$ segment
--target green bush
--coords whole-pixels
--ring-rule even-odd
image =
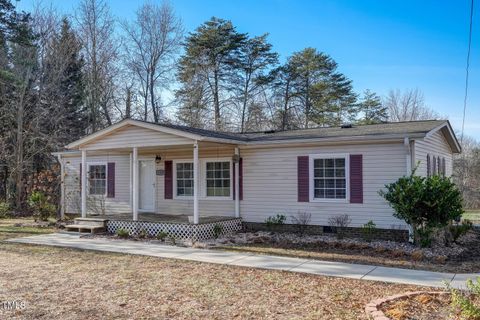
[[[270,216],[265,220],[265,224],[270,227],[271,226],[278,225],[282,225],[284,224],[286,220],[286,216],[281,214],[278,214],[274,216]]]
[[[116,234],[118,237],[123,238],[128,238],[130,235],[129,231],[125,230],[127,229],[120,228],[118,230],[117,228]]]
[[[375,236],[377,230],[376,228],[376,224],[371,220],[362,226],[362,233],[364,238],[367,242],[371,242],[372,240]]]
[[[35,191],[30,194],[28,200],[28,204],[32,209],[35,220],[47,221],[50,217],[54,216],[56,211],[56,207],[48,201],[47,197],[41,192]]]
[[[138,234],[138,238],[139,238],[143,239],[148,237],[148,232],[144,229],[142,229]]]
[[[168,235],[169,234],[163,231],[159,231],[156,236],[157,240],[164,241]]]
[[[10,205],[6,202],[0,202],[0,219],[7,218],[9,217],[10,213]]]
[[[328,222],[330,226],[335,233],[337,239],[342,239],[345,237],[347,229],[351,222],[351,219],[348,214],[344,214],[340,215],[336,215],[332,216],[328,219]]]
[[[218,239],[220,235],[221,235],[223,231],[223,227],[219,224],[215,224],[213,228],[214,238],[217,239]]]
[[[414,238],[416,243],[428,246],[431,241],[432,232],[437,228],[441,228],[445,227],[453,220],[459,219],[463,213],[461,193],[450,178],[435,175],[428,178],[417,176],[412,173],[412,175],[399,178],[396,182],[386,185],[386,191],[380,190],[379,194],[387,200],[395,212],[394,216],[406,222],[411,225],[414,231]]]
[[[467,289],[466,291],[462,291],[455,289],[450,289],[452,300],[451,304],[453,309],[453,313],[459,313],[461,319],[465,319],[480,320],[480,306],[478,303],[480,295],[480,277],[477,277],[475,282],[470,279],[466,282]]]
[[[473,228],[473,223],[469,220],[464,220],[459,224],[453,224],[448,226],[448,230],[452,236],[453,242],[457,242],[457,241],[460,237],[464,235],[470,230]]]

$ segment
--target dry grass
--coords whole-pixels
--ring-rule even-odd
[[[22,245],[0,242],[0,269],[2,273],[0,279],[0,301],[13,300],[25,300],[28,307],[22,311],[0,311],[0,318],[37,319],[129,319],[147,318],[190,319],[255,319],[259,318],[274,319],[364,319],[363,306],[372,299],[406,291],[419,290],[420,287],[354,280],[236,267],[130,255],[101,253],[50,247]],[[35,230],[25,230],[0,224],[0,240],[14,235],[29,234]]]

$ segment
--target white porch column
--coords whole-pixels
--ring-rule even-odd
[[[86,164],[87,158],[87,154],[86,150],[82,150],[81,154],[82,156],[81,169],[82,167],[81,178],[81,215],[84,219],[87,215],[87,162]]]
[[[199,222],[199,204],[198,200],[199,194],[198,196],[199,190],[199,165],[198,144],[196,140],[193,147],[193,173],[194,187],[193,194],[194,192],[193,199],[193,210],[194,224],[198,224]]]
[[[138,151],[137,147],[134,147],[133,149],[132,174],[133,172],[132,181],[133,188],[132,193],[132,206],[133,220],[136,221],[138,220],[138,202],[139,192],[138,161]]]
[[[240,157],[239,153],[239,149],[237,146],[235,149],[236,162],[235,165],[235,173],[234,171],[235,179],[235,217],[238,218],[240,217],[240,189],[239,172],[239,168],[240,164],[239,161]]]

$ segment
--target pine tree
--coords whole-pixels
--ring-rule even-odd
[[[240,105],[240,131],[243,132],[247,129],[247,120],[255,118],[250,116],[249,106],[255,106],[255,112],[258,116],[261,106],[253,100],[259,92],[259,88],[268,83],[268,78],[263,73],[278,62],[278,54],[272,51],[272,45],[267,42],[267,34],[261,36],[247,39],[240,48],[240,55],[237,67],[238,94],[238,98]]]
[[[49,135],[55,135],[55,140],[52,144],[52,147],[60,147],[84,135],[88,126],[87,112],[84,105],[84,86],[82,69],[84,64],[83,58],[80,56],[81,47],[80,43],[67,18],[63,18],[60,33],[54,37],[51,46],[47,52],[42,82],[43,90],[41,93],[43,97],[41,100],[50,115],[55,115],[45,125],[46,131],[52,133]]]
[[[382,123],[388,121],[388,111],[387,107],[383,105],[380,97],[376,93],[371,91],[368,89],[364,91],[362,99],[359,105],[359,110],[362,115],[358,122],[360,124],[369,124]]]
[[[237,32],[231,22],[213,17],[208,21],[203,24],[188,36],[185,42],[185,52],[180,60],[178,74],[178,78],[182,87],[177,93],[177,97],[190,93],[191,86],[198,84],[206,84],[206,88],[204,96],[204,100],[206,104],[213,112],[214,126],[216,130],[222,130],[224,126],[222,116],[222,109],[230,97],[229,92],[234,89],[232,86],[232,78],[235,74],[235,66],[239,64],[240,49],[248,36],[244,34]]]
[[[295,94],[296,104],[299,105],[303,112],[303,117],[304,127],[307,128],[313,125],[327,126],[332,125],[337,125],[346,120],[352,118],[355,114],[356,95],[353,91],[351,81],[342,74],[337,71],[337,64],[331,57],[324,53],[320,52],[313,48],[307,48],[299,52],[294,53],[290,58],[288,62],[294,75],[293,87]]]

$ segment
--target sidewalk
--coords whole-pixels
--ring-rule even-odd
[[[144,242],[137,242],[126,240],[117,240],[102,238],[81,238],[77,234],[55,233],[44,235],[11,239],[7,242],[65,247],[81,249],[151,256],[162,258],[173,258],[177,259],[237,266],[288,271],[338,277],[427,286],[445,288],[445,281],[458,288],[464,288],[466,279],[478,277],[480,274],[465,274],[445,273],[395,268],[305,259],[245,253],[236,253],[225,251],[187,248]]]

